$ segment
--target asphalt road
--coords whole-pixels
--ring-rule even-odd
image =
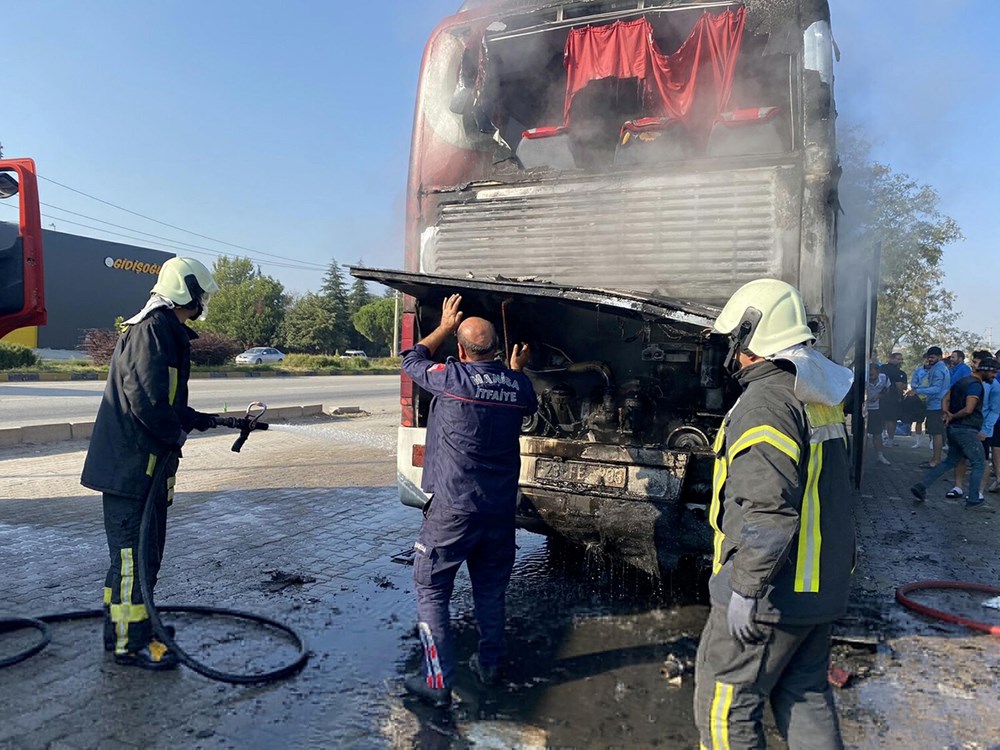
[[[221,412],[225,406],[230,411],[242,411],[250,401],[260,400],[271,406],[322,404],[326,406],[359,406],[366,411],[379,413],[398,409],[399,380],[397,376],[366,375],[362,376],[317,376],[282,378],[194,379],[190,380],[190,406],[201,411]],[[103,381],[50,382],[0,383],[0,428],[92,420],[96,415],[104,388]]]

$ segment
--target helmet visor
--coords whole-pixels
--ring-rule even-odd
[[[199,313],[195,319],[204,320],[207,318],[207,313],[211,296],[211,294],[202,292],[197,298],[198,308]]]

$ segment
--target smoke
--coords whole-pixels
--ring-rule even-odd
[[[956,293],[954,309],[962,315],[961,324],[981,332],[996,321],[993,309],[976,302],[993,296],[1000,265],[995,258],[995,238],[1000,232],[1000,219],[992,194],[979,186],[993,183],[1000,168],[1000,157],[989,141],[996,110],[994,72],[1000,65],[1000,56],[992,39],[997,17],[996,9],[964,1],[947,3],[915,2],[906,6],[878,3],[833,3],[833,27],[843,56],[836,69],[839,122],[862,132],[872,143],[873,159],[938,190],[942,212],[955,218],[967,239],[961,246],[947,247],[941,269],[948,289]]]

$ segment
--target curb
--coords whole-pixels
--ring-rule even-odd
[[[56,382],[79,381],[91,381],[102,380],[107,377],[107,373],[101,374],[94,372],[72,373],[48,372],[42,372],[38,373],[0,373],[0,383],[5,382]]]
[[[41,445],[74,440],[90,439],[93,431],[94,421],[87,422],[46,424],[0,429],[0,449],[30,444]],[[318,416],[328,413],[321,404],[308,405],[268,407],[265,422],[286,421]],[[342,413],[355,413],[360,411],[359,407],[336,407]]]

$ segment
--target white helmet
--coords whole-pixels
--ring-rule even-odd
[[[198,260],[176,257],[168,260],[162,265],[157,281],[151,291],[169,299],[177,305],[182,307],[194,305],[203,307],[207,302],[207,296],[216,292],[219,288],[207,267]]]
[[[791,346],[816,339],[815,334],[809,327],[803,302],[799,291],[785,282],[773,279],[759,279],[747,283],[732,295],[715,322],[714,329],[717,333],[731,335],[735,348],[763,358],[771,356]]]

